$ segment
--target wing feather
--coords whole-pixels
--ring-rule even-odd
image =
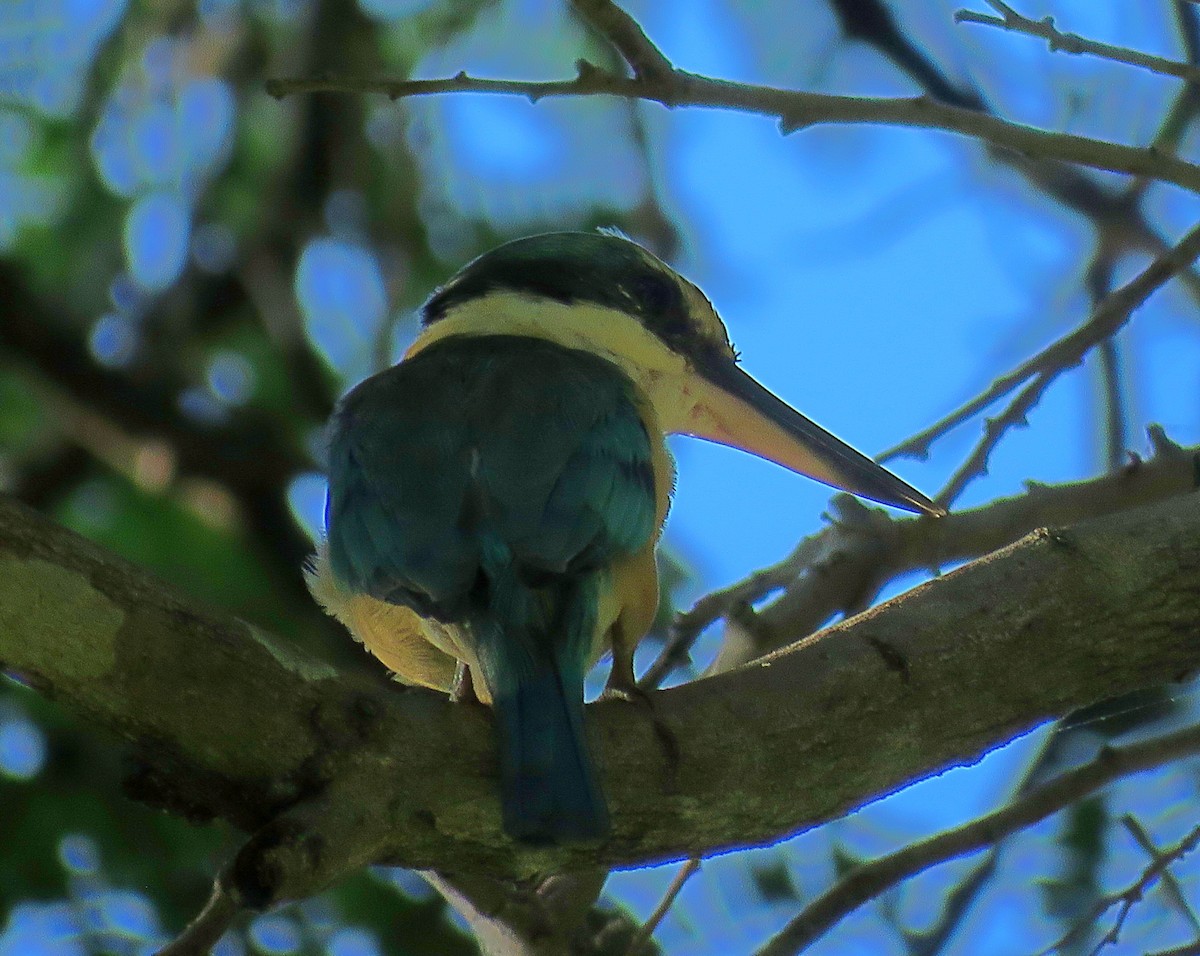
[[[595,355],[536,340],[497,336],[449,339],[364,382],[346,397],[334,420],[330,445],[329,545],[333,572],[353,589],[445,619],[455,619],[468,611],[478,584],[483,532],[497,536],[512,554],[518,572],[532,576],[576,575],[600,568],[645,546],[654,532],[655,508],[650,442],[636,404],[633,385],[616,366]]]

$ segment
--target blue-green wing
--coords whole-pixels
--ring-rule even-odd
[[[346,398],[334,420],[330,444],[329,545],[334,573],[352,588],[450,620],[468,612],[477,601],[485,552],[504,548],[517,575],[532,584],[585,574],[645,546],[654,532],[655,503],[649,440],[633,399],[632,385],[617,367],[593,355],[536,340],[494,336],[449,339],[362,383]]]

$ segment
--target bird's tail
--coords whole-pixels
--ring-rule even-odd
[[[503,818],[505,830],[515,839],[530,843],[560,843],[602,838],[609,830],[609,819],[605,800],[589,757],[583,727],[583,678],[552,664],[519,680],[512,692],[496,695],[495,708],[501,757]]]
[[[584,674],[595,614],[594,599],[587,587],[575,582],[557,596],[555,612],[548,615],[552,625],[542,634],[527,626],[538,614],[521,614],[513,606],[488,616],[492,634],[478,640],[479,660],[493,698],[501,762],[503,825],[512,838],[534,844],[573,842],[601,838],[609,832],[609,817],[604,795],[589,755],[584,728]]]

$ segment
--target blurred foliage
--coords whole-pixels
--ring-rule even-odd
[[[604,99],[568,107],[468,99],[398,103],[324,94],[275,102],[262,89],[265,77],[339,72],[404,77],[471,71],[485,75],[558,76],[580,57],[612,66],[616,55],[556,3],[527,0],[15,0],[0,3],[0,492],[12,493],[206,603],[249,618],[346,668],[387,676],[312,603],[298,572],[321,525],[322,426],[338,395],[364,374],[391,362],[414,334],[412,309],[461,262],[518,232],[615,225],[668,257],[684,246],[662,181],[661,130],[633,105]],[[0,954],[140,953],[177,930],[205,899],[212,875],[239,838],[222,826],[194,827],[124,799],[121,748],[27,688],[0,677]],[[321,898],[248,922],[222,953],[467,954],[476,947],[414,874],[379,869],[357,874]],[[776,925],[800,896],[891,845],[864,830],[866,849],[828,834],[801,836],[791,849],[718,858],[686,887],[680,902],[715,952],[723,945],[716,924],[737,927],[749,911]],[[839,3],[721,10],[775,82],[799,82],[829,70],[839,22],[846,37],[886,50],[889,45],[852,19],[875,3]],[[1103,800],[1073,810],[1052,843],[1062,870],[1043,883],[1046,911],[1063,920],[1082,910],[1101,888],[1109,820]],[[1080,724],[1109,720],[1107,734],[1178,714],[1171,698],[1151,695],[1134,710],[1094,708]],[[676,598],[695,577],[694,563],[671,548],[661,559],[663,599],[654,633],[665,633]],[[946,81],[913,47],[903,43],[909,73],[973,103],[975,93]],[[858,176],[853,136],[817,160],[824,174]],[[852,59],[846,83],[895,84],[876,60]],[[626,895],[604,902],[648,912],[658,888],[633,893],[636,874],[625,874]],[[891,893],[884,906],[896,926],[914,921]],[[1052,867],[1044,855],[1012,881]],[[702,891],[734,901],[717,911]]]
[[[1047,912],[1065,920],[1079,916],[1095,903],[1099,895],[1101,871],[1105,856],[1110,816],[1103,797],[1095,797],[1081,801],[1067,812],[1062,834],[1059,840],[1062,854],[1062,872],[1058,877],[1044,882],[1042,886]]]
[[[800,894],[785,859],[779,858],[772,861],[766,861],[751,868],[754,888],[764,903],[793,902],[800,899]]]
[[[429,148],[430,108],[405,112],[356,98],[321,96],[278,103],[262,92],[265,76],[342,69],[406,75],[488,18],[502,24],[496,2],[353,3],[276,0],[147,3],[99,0],[93,4],[16,3],[0,8],[0,410],[0,486],[206,603],[251,619],[344,666],[387,676],[318,611],[303,589],[299,568],[319,528],[322,425],[339,393],[368,371],[389,363],[412,330],[410,311],[457,263],[505,237],[510,226],[452,209]],[[0,695],[0,816],[1,913],[12,913],[0,952],[22,952],[36,939],[45,952],[133,951],[179,926],[195,911],[237,836],[218,826],[195,828],[123,799],[120,751],[23,687],[5,681]],[[325,923],[300,906],[242,939],[258,952],[467,953],[475,948],[447,918],[442,899],[382,874],[363,873],[329,893]],[[579,226],[617,223],[634,232],[657,208],[596,208],[584,189],[571,216]],[[565,18],[540,31],[546,56],[570,61],[582,49],[604,56]],[[113,928],[128,898],[104,893],[133,889],[151,913],[135,927]],[[367,930],[357,949],[332,937],[341,924]],[[79,840],[90,860],[82,870],[66,860]],[[684,580],[668,556],[663,584],[671,589]],[[434,229],[456,241],[451,251],[430,245]]]
[[[362,102],[326,96],[279,105],[261,91],[265,75],[343,67],[409,73],[423,57],[470,28],[491,3],[413,4],[411,16],[376,18],[343,3],[104,3],[16,3],[0,9],[0,251],[0,444],[0,486],[208,604],[245,616],[345,665],[386,677],[307,598],[298,573],[317,521],[314,492],[288,494],[292,482],[321,469],[321,428],[333,402],[353,378],[389,360],[409,327],[408,312],[451,268],[426,243],[418,148],[395,123]],[[0,913],[9,914],[0,952],[134,952],[180,926],[196,910],[237,837],[220,826],[194,827],[121,798],[121,751],[24,687],[6,681],[0,691],[0,866]],[[440,898],[365,872],[330,892],[323,923],[301,906],[284,913],[300,931],[270,923],[242,938],[255,952],[468,953],[475,947],[448,921]],[[312,303],[294,297],[292,276],[310,243],[327,235],[351,250],[387,305],[372,339],[338,366],[309,344],[324,327],[354,333],[364,295],[362,275],[320,272]],[[130,901],[118,888],[151,906],[146,919],[121,922]],[[335,932],[343,924],[367,931],[354,948]],[[499,232],[481,222],[476,231],[480,247],[497,240]],[[362,130],[378,127],[373,146]]]

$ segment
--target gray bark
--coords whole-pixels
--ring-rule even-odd
[[[386,861],[423,869],[514,878],[561,869],[636,865],[768,842],[823,822],[947,766],[974,762],[985,750],[1044,720],[1111,696],[1187,677],[1200,662],[1200,502],[1190,494],[1057,531],[1044,530],[870,611],[737,670],[653,695],[656,712],[680,742],[679,763],[672,765],[645,710],[616,701],[591,705],[588,717],[614,811],[615,834],[602,845],[532,850],[515,846],[500,833],[489,717],[483,708],[454,705],[431,692],[368,687],[241,621],[204,612],[152,577],[13,502],[0,501],[0,658],[4,668],[129,741],[142,767],[133,785],[140,798],[196,819],[221,817],[255,834],[232,870],[241,887],[254,885],[272,900],[309,895],[361,863]]]

